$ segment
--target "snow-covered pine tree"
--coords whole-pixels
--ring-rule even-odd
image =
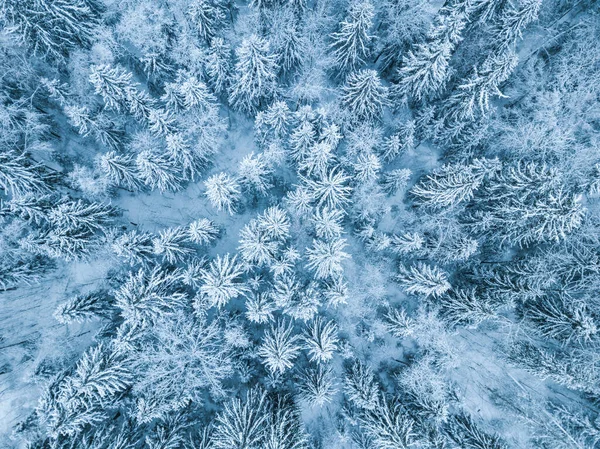
[[[240,199],[240,187],[237,180],[226,173],[223,172],[212,176],[205,182],[206,191],[205,193],[213,207],[216,207],[218,211],[225,210],[232,215],[236,212],[236,204]]]
[[[341,101],[348,109],[352,116],[360,120],[372,120],[380,118],[384,108],[388,103],[388,89],[383,85],[379,76],[375,70],[368,69],[364,69],[349,75],[342,90],[343,94]]]
[[[217,416],[214,426],[214,431],[212,441],[216,449],[245,449],[262,446],[267,435],[268,403],[265,393],[254,389],[250,389],[243,400],[234,398],[225,404],[223,409]]]
[[[47,183],[41,166],[36,164],[24,155],[12,150],[0,152],[0,188],[6,192],[14,196],[22,196],[29,193],[45,193],[51,190],[51,186]]]
[[[196,251],[189,246],[189,234],[187,229],[183,227],[174,227],[159,231],[159,235],[152,240],[154,254],[162,257],[167,263],[174,264],[183,261]]]
[[[338,238],[328,241],[313,240],[313,247],[307,249],[307,255],[308,261],[307,268],[314,272],[316,279],[326,279],[336,277],[343,273],[342,262],[346,259],[351,258],[350,254],[346,253],[344,250],[346,246],[346,239]]]
[[[373,410],[379,405],[379,388],[375,380],[374,374],[371,368],[360,361],[356,360],[348,367],[344,381],[344,393],[353,404],[360,409]]]
[[[293,326],[291,322],[286,322],[283,320],[279,320],[276,325],[273,325],[265,332],[262,343],[258,350],[258,355],[262,358],[263,362],[270,371],[274,373],[283,373],[287,370],[293,367],[293,363],[300,351],[300,347],[297,343],[299,336],[293,333]]]
[[[223,38],[218,37],[211,40],[209,52],[206,58],[205,69],[209,83],[217,95],[221,95],[226,92],[229,86],[232,68],[231,65],[231,51],[230,47]]]
[[[277,90],[277,70],[276,55],[271,54],[269,42],[255,34],[245,39],[236,51],[237,60],[230,89],[229,101],[234,108],[250,114],[256,112],[258,108],[274,97]]]
[[[388,172],[384,172],[381,181],[382,187],[385,192],[390,195],[396,194],[397,192],[406,187],[411,176],[413,172],[409,169],[406,168],[402,169],[396,169]]]
[[[315,228],[315,232],[318,238],[326,239],[326,240],[340,237],[343,232],[342,222],[345,214],[339,209],[332,209],[325,207],[320,209],[316,209],[311,219]]]
[[[0,16],[5,23],[7,31],[16,34],[26,43],[33,54],[53,60],[64,61],[72,51],[82,47],[90,47],[96,38],[101,20],[99,12],[103,9],[103,5],[95,0],[37,0],[33,1],[5,0],[0,5]]]
[[[337,389],[334,382],[334,377],[332,367],[320,364],[314,367],[310,366],[302,371],[300,375],[299,394],[301,399],[313,407],[322,407],[332,401]]]
[[[145,150],[137,155],[136,160],[137,173],[141,181],[152,189],[157,189],[162,192],[169,191],[175,191],[180,189],[181,185],[178,172],[172,161],[166,156],[147,150]]]
[[[254,153],[250,153],[242,159],[239,165],[238,174],[237,178],[242,188],[257,195],[265,195],[272,186],[270,181],[272,170],[262,154],[254,155]]]
[[[131,265],[145,265],[153,259],[154,254],[153,236],[150,234],[133,230],[122,234],[112,242],[111,247],[116,256],[121,258]]]
[[[333,353],[337,350],[338,343],[337,332],[337,326],[333,321],[325,322],[318,316],[313,321],[308,324],[303,336],[304,348],[308,351],[310,360],[320,363],[326,363],[333,357]]]
[[[316,180],[301,178],[304,182],[311,197],[317,204],[317,208],[326,205],[331,208],[341,207],[345,205],[349,202],[349,198],[352,188],[345,184],[351,179],[342,169],[337,168],[333,168],[321,178]]]
[[[187,231],[189,240],[193,242],[201,245],[210,243],[218,237],[220,232],[217,226],[210,220],[206,218],[203,218],[196,220],[189,225]]]
[[[455,94],[450,97],[447,103],[447,107],[452,117],[457,121],[472,120],[476,118],[476,113],[486,114],[490,107],[490,98],[495,97],[507,98],[500,90],[500,85],[505,82],[516,67],[518,62],[518,57],[511,49],[497,54],[490,55],[483,63],[480,70],[475,68],[474,73],[464,82],[458,86]]]
[[[237,256],[230,257],[227,253],[224,257],[218,256],[210,262],[209,266],[201,272],[201,279],[203,283],[200,289],[200,293],[204,295],[208,300],[211,306],[221,307],[228,303],[230,300],[239,296],[248,290],[245,284],[240,278],[243,272],[237,260]]]
[[[373,24],[375,13],[373,5],[367,0],[363,0],[352,3],[349,9],[347,17],[340,23],[339,30],[330,35],[332,40],[331,46],[336,62],[342,73],[346,73],[365,63],[370,53],[370,47],[373,36],[369,32]]]
[[[430,296],[438,297],[452,288],[447,279],[447,275],[437,267],[433,267],[419,262],[409,268],[407,268],[400,264],[399,273],[396,278],[403,286],[408,293],[415,293]]]
[[[140,183],[134,159],[129,155],[122,155],[112,151],[108,152],[97,156],[95,162],[97,168],[106,179],[113,185],[127,189],[136,190],[140,188]]]
[[[501,167],[500,163],[498,159],[483,159],[479,160],[475,160],[472,164],[465,166],[459,164],[453,165],[446,165],[439,169],[435,170],[433,174],[428,176],[410,191],[417,199],[419,203],[434,208],[452,207],[462,202],[468,201],[472,199],[476,191],[484,180],[486,176],[493,176]]]
[[[57,321],[63,324],[78,323],[90,320],[107,317],[110,313],[111,309],[106,291],[96,291],[86,294],[77,295],[58,306],[53,314]]]

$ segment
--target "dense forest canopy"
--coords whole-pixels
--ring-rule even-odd
[[[11,0],[0,0],[0,446],[32,449],[589,449],[600,447],[600,8],[595,0]]]

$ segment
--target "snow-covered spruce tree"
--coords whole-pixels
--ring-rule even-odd
[[[340,237],[343,232],[342,222],[345,214],[339,209],[332,209],[325,207],[320,209],[316,209],[311,219],[314,226],[317,237],[326,240],[332,239]]]
[[[597,337],[599,330],[599,324],[589,307],[585,302],[577,300],[562,295],[556,298],[541,298],[534,303],[526,305],[525,314],[526,319],[533,323],[537,329],[544,337],[558,340],[564,344],[568,344],[572,342],[583,343],[589,343]]]
[[[191,25],[193,30],[206,42],[210,42],[217,33],[224,25],[226,18],[226,12],[223,3],[219,1],[201,0],[193,0],[189,5],[186,11],[186,16]]]
[[[250,389],[243,400],[234,398],[225,404],[224,408],[217,416],[214,425],[214,429],[212,441],[215,449],[245,449],[263,446],[267,433],[268,407],[269,405],[265,393],[256,389]]]
[[[257,219],[259,228],[266,233],[269,238],[275,239],[281,241],[287,240],[290,236],[290,220],[288,214],[278,206],[270,207],[262,214]]]
[[[395,94],[402,98],[408,98],[418,102],[437,97],[441,94],[452,71],[450,67],[450,60],[456,48],[462,39],[462,34],[469,19],[468,14],[467,2],[458,1],[447,5],[441,8],[428,34],[427,42],[415,45],[415,50],[409,50],[402,63],[397,75],[398,83],[395,87]]]
[[[337,350],[337,345],[339,341],[337,337],[337,325],[332,321],[324,323],[320,317],[316,317],[313,321],[308,324],[303,336],[304,348],[308,351],[310,360],[320,363],[328,362],[333,357],[333,353]]]
[[[249,114],[253,113],[266,102],[270,100],[275,96],[277,89],[277,72],[276,55],[271,54],[269,42],[255,34],[243,40],[241,45],[236,51],[237,60],[230,89],[229,98],[230,103],[234,108]]]
[[[346,247],[346,239],[338,238],[333,240],[327,241],[314,240],[312,247],[307,249],[307,255],[308,261],[307,268],[314,272],[316,279],[324,279],[333,278],[343,273],[342,262],[352,256],[344,251]]]
[[[95,163],[97,168],[108,181],[110,184],[132,190],[138,190],[141,184],[135,163],[132,156],[118,154],[114,151],[110,151],[96,157]]]
[[[130,273],[128,278],[123,285],[114,292],[115,300],[115,305],[120,311],[121,316],[128,322],[134,325],[138,324],[144,326],[150,325],[160,318],[173,313],[186,304],[187,295],[180,290],[177,273],[171,272],[159,267],[149,270],[139,269],[139,271]]]
[[[506,449],[507,446],[497,435],[483,431],[473,420],[472,417],[464,413],[459,413],[453,417],[450,428],[449,434],[453,441],[462,446],[480,449]]]
[[[179,313],[172,318],[168,317],[158,320],[152,329],[152,337],[134,361],[138,375],[136,380],[135,389],[143,393],[147,397],[154,397],[159,404],[171,405],[175,409],[179,402],[188,399],[199,400],[208,392],[214,397],[223,397],[224,393],[222,383],[233,374],[231,347],[225,341],[224,330],[217,320],[209,320],[205,318],[196,319]]]
[[[231,77],[231,73],[232,69],[231,64],[231,51],[230,47],[224,39],[217,36],[216,38],[212,39],[205,64],[205,69],[209,83],[217,95],[221,95],[227,91]]]
[[[153,259],[154,254],[153,236],[150,234],[133,230],[122,234],[112,242],[111,247],[116,256],[122,258],[128,263],[133,266],[138,264],[145,265]]]
[[[464,82],[458,86],[455,94],[451,96],[446,105],[449,112],[456,121],[472,120],[476,118],[476,113],[486,114],[490,107],[490,99],[493,97],[508,98],[500,91],[500,85],[506,81],[517,66],[518,61],[518,57],[511,49],[498,54],[492,54],[483,63],[480,70],[475,68],[474,73]]]
[[[334,381],[333,371],[331,367],[320,364],[314,367],[310,366],[302,371],[300,375],[299,395],[302,400],[313,407],[322,407],[332,401],[333,397],[337,391]]]
[[[410,120],[399,127],[397,132],[385,139],[380,153],[384,160],[391,161],[405,153],[405,152],[414,148],[416,144],[415,139],[415,134],[416,124],[414,120]]]
[[[0,188],[8,194],[9,193],[14,196],[22,196],[29,193],[44,193],[51,190],[50,185],[46,182],[42,167],[36,164],[24,155],[12,150],[10,151],[4,151],[0,152]]]
[[[271,402],[269,418],[269,423],[267,427],[267,433],[264,448],[290,449],[308,449],[309,445],[308,436],[304,428],[300,412],[298,408],[289,396],[277,395]]]
[[[240,240],[238,248],[244,261],[250,264],[260,266],[268,265],[275,256],[279,248],[278,242],[272,240],[264,231],[256,220],[253,220],[240,231]]]
[[[106,413],[103,406],[115,401],[117,397],[131,386],[132,380],[132,372],[128,369],[126,361],[109,347],[100,344],[86,351],[73,369],[58,376],[50,385],[42,396],[36,412],[47,428],[49,435],[56,438],[62,435],[74,435],[83,429],[86,425],[97,423],[105,419]]]
[[[361,426],[364,430],[372,439],[373,447],[377,449],[408,449],[417,444],[418,437],[414,429],[415,423],[402,405],[397,401],[389,401],[383,398],[378,401],[377,406],[372,409],[362,409],[360,419]]]
[[[47,258],[35,256],[12,257],[6,256],[0,258],[0,290],[3,291],[16,288],[20,285],[31,285],[39,281],[42,275],[47,269],[52,267],[51,263]]]
[[[60,323],[67,324],[75,322],[79,323],[90,320],[107,317],[110,313],[111,309],[106,291],[96,291],[88,294],[77,295],[65,302],[60,304],[54,312],[54,316]]]
[[[132,80],[133,74],[118,66],[114,67],[107,65],[97,65],[91,67],[90,74],[90,81],[95,88],[95,92],[103,98],[104,102],[108,108],[118,111],[126,110],[139,119],[148,119],[149,115],[153,108],[154,103],[146,93],[138,90],[136,84]]]
[[[299,161],[298,166],[299,171],[303,172],[307,176],[322,177],[326,174],[328,169],[335,163],[336,159],[333,147],[325,142],[320,142],[311,146],[305,153],[304,157]]]
[[[373,5],[367,0],[355,1],[350,7],[347,16],[340,24],[339,30],[335,32],[331,35],[332,42],[331,47],[337,65],[340,69],[342,73],[346,73],[366,62],[366,58],[370,55],[370,47],[373,36],[369,32],[372,26],[375,13]]]
[[[417,233],[405,233],[401,235],[393,235],[391,239],[390,245],[390,249],[395,253],[400,254],[408,254],[413,252],[418,251],[422,248],[425,242],[423,238]]]
[[[317,135],[314,124],[306,120],[293,130],[289,138],[290,154],[291,161],[297,162],[303,160],[306,156],[309,149],[317,142]]]
[[[264,334],[262,343],[258,350],[258,355],[262,358],[263,362],[270,371],[274,373],[283,373],[287,370],[293,367],[294,362],[300,351],[300,347],[298,344],[299,336],[293,333],[293,326],[291,322],[286,322],[283,320],[279,320],[276,325],[272,325]]]
[[[264,324],[273,320],[273,313],[276,309],[275,305],[268,294],[259,293],[251,296],[246,299],[246,316],[251,323]]]
[[[41,225],[48,222],[48,212],[58,200],[52,195],[37,195],[30,193],[21,196],[14,196],[9,200],[3,203],[0,212],[1,217],[13,216],[30,223],[37,225]]]
[[[447,279],[446,274],[438,268],[427,265],[419,261],[417,264],[407,268],[402,265],[399,268],[399,273],[396,278],[399,283],[403,285],[404,289],[409,293],[413,293],[437,297],[450,290],[451,286]]]
[[[512,47],[518,39],[522,38],[522,34],[525,27],[537,19],[542,2],[539,0],[522,0],[516,5],[510,7],[504,8],[501,16],[495,25],[494,33],[498,38],[499,43],[497,45],[500,47]]]
[[[344,393],[353,404],[360,409],[373,410],[379,405],[379,388],[375,380],[373,372],[369,367],[357,359],[348,367],[344,381]]]
[[[291,112],[286,102],[282,101],[277,101],[272,104],[269,107],[264,113],[257,115],[257,122],[256,126],[260,127],[260,133],[263,134],[270,135],[275,138],[282,138],[288,135],[289,129],[292,119]],[[258,117],[261,117],[260,122]]]
[[[537,242],[557,242],[565,239],[567,235],[581,227],[587,211],[582,204],[582,198],[578,193],[567,190],[557,171],[544,164],[526,163],[521,162],[507,167],[494,178],[494,182],[486,186],[484,194],[477,198],[478,208],[470,214],[470,220],[473,224],[473,231],[504,244],[512,244],[522,246],[527,246]]]
[[[208,300],[211,306],[222,307],[232,299],[237,297],[247,291],[247,286],[239,279],[243,272],[237,260],[237,256],[230,257],[227,253],[224,257],[218,256],[210,262],[209,266],[201,272],[201,277],[203,284],[200,289],[200,293],[204,295]]]
[[[56,229],[71,232],[82,230],[89,232],[106,232],[107,226],[112,222],[117,210],[110,205],[97,203],[87,203],[81,200],[75,201],[67,201],[59,204],[49,210],[47,215],[49,223]]]
[[[254,155],[254,153],[250,153],[242,159],[239,166],[237,178],[243,189],[254,194],[264,196],[272,186],[270,181],[272,170],[262,154]]]
[[[309,194],[316,203],[317,207],[325,205],[331,208],[341,207],[349,203],[349,198],[352,188],[346,184],[351,178],[341,169],[337,168],[333,168],[321,178],[316,180],[301,178],[306,186]]]
[[[353,117],[366,120],[371,120],[380,118],[384,107],[388,104],[388,89],[383,85],[379,76],[375,70],[364,69],[349,75],[342,90],[343,94],[341,100],[343,105],[348,108]]]
[[[206,218],[201,218],[189,224],[187,232],[189,240],[197,244],[203,245],[208,244],[218,238],[220,232],[217,226],[210,220]]]
[[[154,254],[162,257],[167,263],[174,264],[182,261],[195,252],[194,249],[189,246],[189,234],[187,229],[183,227],[176,227],[172,228],[168,228],[160,231],[158,236],[152,240]]]
[[[402,64],[398,71],[398,77],[399,81],[394,89],[394,93],[401,97],[408,97],[418,101],[439,95],[445,86],[448,78],[449,64],[453,51],[453,46],[445,42],[436,42],[425,44],[419,44],[414,52],[410,49]]]
[[[236,212],[236,204],[240,199],[240,187],[237,180],[226,173],[220,173],[209,177],[205,183],[206,190],[205,194],[208,198],[210,202],[218,211],[225,210],[232,215]]]
[[[381,163],[378,157],[372,153],[363,153],[358,156],[356,162],[352,165],[355,173],[355,178],[358,183],[365,184],[371,183],[377,180],[381,167]]]
[[[181,189],[180,177],[176,168],[173,164],[166,156],[146,150],[137,155],[136,160],[137,173],[141,181],[152,189],[157,189],[162,192],[169,191],[175,191]]]
[[[391,171],[383,173],[381,181],[382,187],[385,192],[390,195],[395,194],[406,187],[411,176],[413,172],[409,169],[396,169]]]
[[[291,74],[301,66],[304,60],[307,47],[307,43],[299,26],[295,24],[290,24],[285,27],[285,31],[282,32],[281,38],[277,46],[277,50],[278,58],[277,62],[281,72],[284,76],[288,76]]]
[[[453,165],[446,165],[436,170],[413,188],[411,192],[417,199],[419,203],[432,208],[438,208],[451,207],[463,202],[471,200],[486,176],[492,176],[502,167],[498,159],[482,159],[480,160],[475,160],[471,165],[465,166],[459,164]]]
[[[489,320],[493,320],[498,318],[498,304],[494,304],[489,296],[480,294],[474,289],[460,290],[453,291],[441,296],[440,301],[443,312],[443,319],[448,321],[453,325],[468,325],[476,327],[483,322]]]
[[[33,54],[54,60],[63,61],[68,57],[69,53],[81,47],[90,47],[95,40],[99,29],[100,21],[100,12],[104,6],[95,0],[37,0],[33,1],[5,0],[0,4],[0,16],[7,27],[7,31],[15,34],[26,43]]]

